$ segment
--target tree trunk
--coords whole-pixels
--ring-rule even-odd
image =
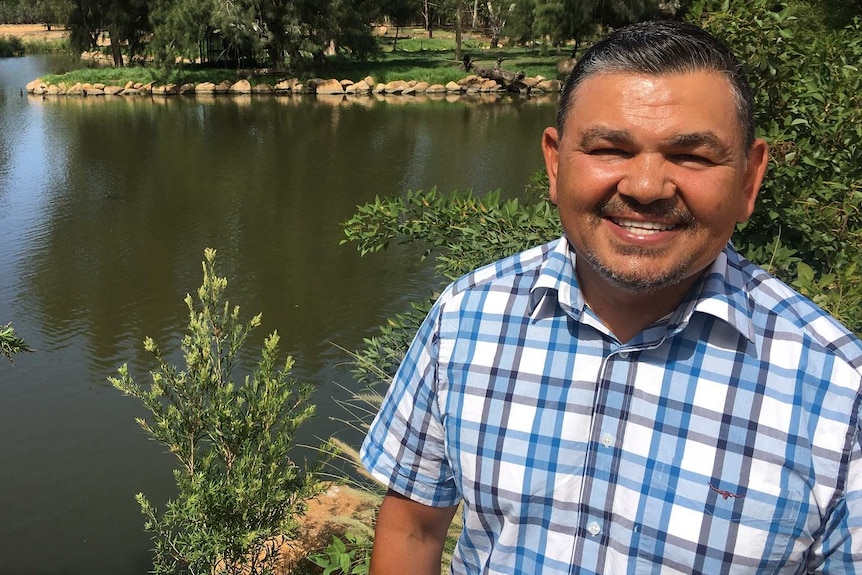
[[[474,0],[472,12],[472,23],[471,28],[475,30],[477,26],[478,22],[478,10],[479,0]]]
[[[463,0],[456,0],[455,27],[455,58],[458,62],[462,60],[462,20]]]
[[[122,52],[122,47],[120,43],[115,34],[110,34],[110,43],[114,64],[114,66],[120,68],[124,67]]]

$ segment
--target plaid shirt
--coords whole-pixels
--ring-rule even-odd
[[[463,500],[465,525],[450,569],[456,574],[787,573],[862,573],[862,471],[859,426],[862,343],[816,306],[727,247],[676,311],[621,345],[585,304],[574,273],[574,259],[565,240],[558,240],[475,271],[448,286],[429,314],[406,355],[361,451],[366,467],[390,488],[428,506],[451,506]]]

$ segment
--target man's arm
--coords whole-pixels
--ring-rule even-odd
[[[411,500],[389,489],[382,503],[377,519],[371,563],[371,575],[402,575],[408,571],[412,575],[439,575],[442,551],[447,531],[458,506],[438,508],[428,506]]]

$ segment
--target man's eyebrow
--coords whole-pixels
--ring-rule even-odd
[[[712,131],[703,131],[674,135],[666,141],[667,145],[674,148],[692,149],[697,148],[709,148],[722,155],[729,155],[731,152],[727,145]]]
[[[619,130],[602,127],[593,127],[588,129],[581,135],[580,142],[581,148],[588,148],[594,145],[598,142],[606,142],[614,144],[634,144],[634,139],[630,132],[623,130]]]

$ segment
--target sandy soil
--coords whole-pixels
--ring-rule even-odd
[[[68,31],[61,28],[53,28],[49,33],[44,25],[19,24],[0,24],[0,36],[15,36],[25,40],[54,40],[62,38],[68,35]]]

